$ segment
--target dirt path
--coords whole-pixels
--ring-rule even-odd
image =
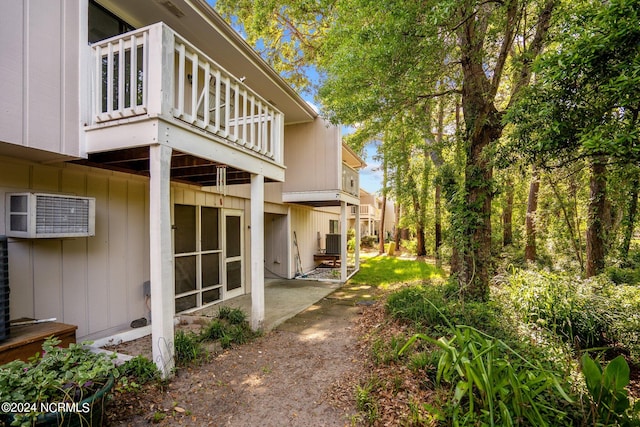
[[[336,390],[347,375],[357,369],[357,337],[354,329],[360,308],[355,302],[358,297],[343,288],[283,324],[274,331],[250,343],[222,353],[203,365],[181,370],[164,390],[156,390],[140,397],[138,408],[129,407],[127,411],[138,414],[109,423],[113,425],[146,425],[155,421],[157,425],[232,426],[349,426],[355,410],[350,399],[336,399]]]

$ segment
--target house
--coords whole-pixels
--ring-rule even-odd
[[[358,205],[358,169],[363,162],[339,142],[339,128],[328,124],[203,0],[142,1],[118,0],[26,0],[0,4],[3,40],[0,67],[0,189],[0,211],[7,213],[0,222],[0,235],[8,235],[11,318],[52,318],[78,326],[77,339],[97,339],[127,330],[132,321],[144,317],[152,321],[138,333],[152,335],[154,360],[166,376],[173,367],[174,317],[250,292],[252,328],[260,328],[264,317],[264,275],[294,278],[298,259],[303,269],[313,267],[318,235],[339,234],[343,258],[341,280],[346,280],[347,210]],[[65,227],[79,215],[88,227],[79,233]],[[59,228],[38,236],[40,226],[51,222],[48,213]],[[43,201],[73,203],[58,212]],[[32,213],[44,223],[29,222]]]
[[[380,232],[380,223],[382,219],[382,214],[383,198],[374,194],[372,194],[361,188],[359,194],[359,199],[360,203],[359,207],[353,206],[351,207],[349,219],[349,227],[354,229],[357,222],[361,225],[358,228],[362,237],[373,236],[378,240]],[[384,211],[384,222],[385,240],[393,235],[395,224],[395,207],[393,201],[388,199]],[[359,220],[355,217],[359,212]]]

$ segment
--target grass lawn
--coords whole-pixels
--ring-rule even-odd
[[[414,260],[389,256],[377,256],[372,258],[367,259],[361,263],[359,272],[348,282],[353,285],[368,285],[383,289],[387,289],[392,285],[402,284],[427,280],[446,280],[446,273],[441,269],[437,268],[424,260]]]

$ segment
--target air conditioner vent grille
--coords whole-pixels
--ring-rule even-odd
[[[89,201],[84,199],[44,195],[37,195],[36,226],[36,234],[42,234],[53,233],[57,234],[78,233],[89,233]]]
[[[6,193],[6,223],[8,227],[6,234],[11,237],[26,238],[52,238],[75,237],[86,237],[95,235],[95,198],[61,194],[39,193]]]

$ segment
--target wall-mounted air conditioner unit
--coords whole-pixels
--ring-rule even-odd
[[[6,193],[6,235],[11,237],[34,238],[85,237],[95,235],[95,198],[56,194],[34,193]]]

